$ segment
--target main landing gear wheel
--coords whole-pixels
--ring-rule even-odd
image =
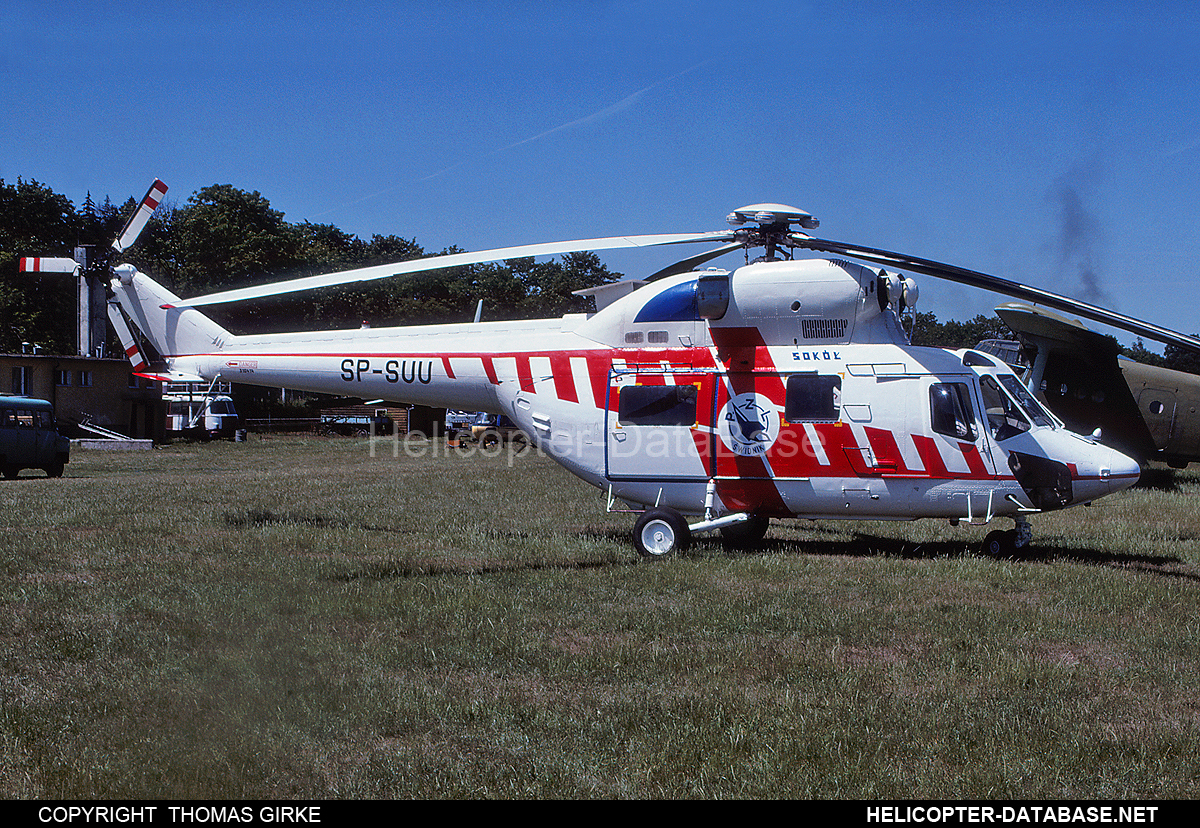
[[[656,508],[644,512],[635,525],[633,536],[636,550],[645,557],[658,558],[686,550],[690,546],[691,534],[689,525],[681,514],[672,509]]]

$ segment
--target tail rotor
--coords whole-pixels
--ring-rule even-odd
[[[134,245],[168,190],[167,184],[156,178],[136,209],[112,243],[108,261],[102,268],[108,278],[98,279],[95,273],[89,273],[88,264],[72,258],[24,257],[20,259],[19,271],[29,273],[72,273],[78,278],[79,353],[85,355],[94,355],[104,338],[103,323],[100,308],[108,304],[108,316],[135,371],[146,370],[146,361],[123,314],[112,305],[106,291],[107,284],[116,274],[112,261],[113,257],[123,253]],[[86,248],[77,248],[75,256],[86,259]]]

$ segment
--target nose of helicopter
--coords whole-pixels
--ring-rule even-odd
[[[1141,469],[1138,461],[1115,449],[1105,446],[1095,445],[1095,459],[1094,474],[1082,474],[1076,485],[1076,502],[1084,502],[1131,487],[1139,480]]]

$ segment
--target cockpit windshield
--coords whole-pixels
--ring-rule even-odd
[[[1013,375],[982,375],[981,388],[989,429],[996,440],[1001,441],[1029,430],[1033,425],[1054,427],[1053,420]]]
[[[1002,375],[999,376],[1000,382],[1016,401],[1034,424],[1038,426],[1054,427],[1055,423],[1053,418],[1029,392],[1013,374]]]

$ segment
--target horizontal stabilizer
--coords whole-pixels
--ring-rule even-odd
[[[196,374],[176,371],[135,371],[134,373],[138,376],[156,381],[178,383],[207,383],[210,381]]]

